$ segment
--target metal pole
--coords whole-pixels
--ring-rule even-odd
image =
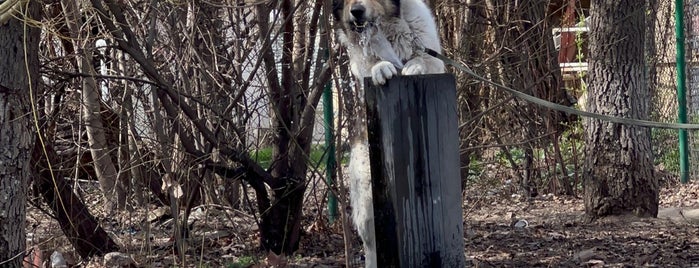
[[[325,132],[326,156],[326,179],[328,187],[334,187],[334,180],[336,173],[335,143],[334,136],[333,98],[330,81],[325,86],[323,94],[324,128]],[[336,220],[338,215],[337,198],[332,191],[328,191],[328,203],[327,207],[328,211],[328,219],[331,224]],[[326,52],[326,59],[327,57],[327,50]]]
[[[677,87],[678,109],[678,119],[679,123],[687,123],[685,74],[685,54],[684,19],[684,0],[675,0],[676,38],[677,56],[676,60],[677,72]],[[687,130],[683,129],[679,129],[679,151],[680,179],[682,183],[687,183],[689,174],[687,143]]]

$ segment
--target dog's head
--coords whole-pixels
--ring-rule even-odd
[[[365,29],[365,27],[374,23],[378,18],[392,16],[396,17],[400,15],[400,0],[333,0],[333,12],[336,20],[343,24],[343,28],[350,29],[354,31],[361,32]]]

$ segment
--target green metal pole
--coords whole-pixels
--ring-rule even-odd
[[[334,136],[333,98],[330,81],[325,86],[323,94],[323,106],[325,126],[325,142],[327,150],[326,153],[326,177],[327,185],[330,187],[334,186],[334,180],[336,173],[335,143]],[[328,198],[328,206],[327,204],[329,222],[332,223],[336,220],[338,215],[337,198],[332,191],[329,191]]]
[[[675,0],[676,37],[677,57],[676,61],[677,71],[677,86],[678,108],[678,119],[679,123],[687,123],[686,97],[685,74],[685,54],[684,19],[684,0]],[[687,183],[689,174],[687,143],[687,130],[683,129],[679,129],[679,149],[680,179],[682,183]]]

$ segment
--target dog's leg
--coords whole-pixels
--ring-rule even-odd
[[[364,244],[365,260],[365,268],[376,268],[376,242],[374,226],[374,219],[371,182],[368,142],[365,139],[360,141],[355,141],[351,149],[351,153],[349,165],[350,193],[350,197],[352,209],[352,217],[358,232]]]
[[[425,54],[414,58],[408,61],[403,69],[401,73],[404,75],[417,75],[422,74],[443,73],[445,72],[444,63],[440,60],[431,56]]]
[[[381,85],[385,84],[387,80],[398,74],[396,67],[392,63],[388,61],[382,60],[375,64],[371,69],[372,82],[376,85]]]
[[[407,62],[401,73],[404,75],[418,75],[427,73],[426,67],[425,64],[423,57],[415,57]]]

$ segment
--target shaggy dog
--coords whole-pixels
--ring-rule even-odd
[[[349,55],[350,69],[354,76],[361,80],[365,77],[370,77],[375,85],[384,84],[389,79],[399,74],[412,75],[444,72],[444,65],[442,61],[424,53],[418,47],[426,47],[440,53],[441,49],[435,22],[427,5],[421,0],[333,0],[334,15],[339,25],[338,37]],[[366,260],[365,267],[376,267],[376,249],[373,210],[366,123],[366,112],[363,107],[363,102],[359,101],[352,135],[350,162],[348,169],[350,184],[350,196],[353,220],[364,245]],[[363,90],[360,85],[359,99],[363,101]]]

